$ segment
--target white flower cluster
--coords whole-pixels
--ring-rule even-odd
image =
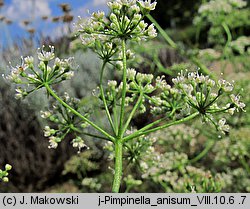
[[[76,138],[72,140],[72,145],[74,148],[78,148],[78,153],[80,153],[82,148],[87,147],[87,145],[85,144],[83,139],[79,136],[76,137]]]
[[[212,115],[216,113],[227,112],[232,115],[236,111],[244,111],[245,104],[240,101],[240,96],[232,94],[234,88],[234,84],[222,79],[216,82],[207,76],[202,75],[197,72],[191,72],[186,75],[182,71],[177,77],[172,79],[174,85],[170,86],[166,81],[164,76],[157,77],[155,81],[153,79],[153,75],[136,72],[136,69],[129,68],[127,71],[126,105],[134,104],[142,93],[142,101],[139,105],[139,109],[140,113],[144,113],[146,110],[145,101],[149,101],[151,113],[153,114],[166,116],[170,118],[181,118],[194,112],[198,112],[202,115],[204,120],[213,124],[217,124],[216,128],[223,133],[228,132],[228,129],[223,118],[220,122],[216,122]],[[118,85],[117,81],[109,81],[106,94],[109,104],[114,104],[114,102],[120,103],[122,87],[122,82]],[[226,100],[220,98],[226,98]]]
[[[237,96],[233,94],[231,94],[230,97],[234,105],[234,107],[230,109],[233,109],[233,111],[237,110],[239,113],[239,109],[240,110],[244,112],[246,111],[244,109],[246,105],[242,102],[240,100],[240,95],[237,95]]]
[[[149,94],[153,92],[155,89],[155,88],[152,84],[152,83],[154,76],[151,74],[145,74],[137,72],[133,69],[129,68],[128,70],[127,68],[127,76],[128,84],[130,88],[131,92],[136,93],[136,92],[139,93]]]
[[[11,70],[10,74],[6,76],[6,79],[16,84],[21,85],[16,90],[16,98],[21,99],[28,95],[30,93],[43,87],[46,83],[50,85],[53,84],[58,83],[63,80],[70,79],[74,75],[72,57],[67,59],[63,59],[55,58],[54,50],[54,46],[49,46],[49,51],[45,51],[45,46],[43,46],[42,49],[38,49],[37,54],[38,59],[40,62],[38,65],[38,69],[35,69],[34,62],[34,58],[30,56],[26,57],[25,58],[21,57],[21,64],[15,67],[11,66]],[[55,60],[51,66],[49,65],[51,60]],[[27,89],[22,87],[26,85]]]
[[[128,158],[127,160],[132,163],[137,163],[141,156],[145,154],[145,155],[154,153],[154,146],[153,146],[156,141],[156,138],[154,137],[141,136],[136,139],[136,140],[126,143],[126,146],[124,147],[126,155],[128,156]],[[137,130],[135,129],[131,129],[126,132],[126,134],[131,134],[135,132]],[[145,163],[144,165],[146,166]]]
[[[160,187],[161,185],[165,192],[190,192],[195,190],[197,192],[205,192],[209,188],[204,188],[203,182],[206,181],[206,186],[210,184],[211,191],[223,187],[219,184],[222,182],[218,175],[213,176],[211,172],[189,165],[189,157],[191,156],[199,150],[201,145],[197,138],[198,131],[190,127],[183,125],[177,126],[175,126],[167,130],[163,130],[150,134],[149,138],[156,138],[157,140],[150,140],[148,138],[142,138],[137,141],[130,142],[128,145],[126,144],[125,154],[129,156],[133,156],[134,161],[128,158],[129,162],[134,162],[137,166],[139,163],[141,170],[141,176],[144,180],[148,180]],[[188,142],[191,143],[190,138],[197,143],[196,148],[194,144],[192,148],[193,150],[190,154]]]
[[[140,113],[144,113],[146,110],[146,106],[145,108],[144,102],[148,94],[151,94],[156,88],[152,85],[153,79],[153,75],[151,74],[145,74],[137,72],[136,71],[135,69],[131,68],[127,69],[127,88],[126,90],[127,94],[125,100],[125,105],[127,106],[130,104],[135,103],[138,98],[140,94],[143,95],[143,99],[138,108]],[[121,97],[123,82],[122,82],[118,85],[117,81],[113,80],[109,81],[108,82],[108,87],[106,93],[107,101],[111,104],[115,103],[116,101],[119,105],[121,102]],[[98,93],[97,97],[101,97]]]
[[[179,89],[166,83],[165,76],[158,76],[155,83],[155,87],[157,90],[155,95],[148,98],[148,99],[151,106],[151,113],[154,114],[159,115],[157,114],[162,114],[171,118],[176,115],[177,112],[179,116],[184,115],[182,114],[186,115],[190,113],[190,109],[187,105],[183,98],[183,94],[182,93]]]
[[[52,110],[46,111],[41,111],[41,117],[44,118],[57,125],[57,129],[50,128],[47,124],[44,129],[44,135],[45,137],[49,137],[49,148],[57,148],[59,143],[70,133],[75,135],[75,138],[71,140],[73,148],[78,148],[78,153],[82,150],[80,149],[87,147],[80,135],[81,135],[81,130],[89,126],[86,122],[84,122],[78,121],[74,116],[73,118],[73,114],[71,111],[60,104],[56,103],[52,105]],[[70,105],[72,107],[76,109],[79,109],[79,100],[74,98],[69,97],[68,93],[64,92],[64,96],[62,96],[63,101]]]
[[[228,132],[230,127],[226,123],[226,119],[222,118],[217,124],[212,116],[213,113],[226,112],[232,114],[236,111],[244,111],[245,104],[240,101],[240,95],[236,96],[233,94],[229,94],[234,90],[234,85],[226,80],[220,79],[217,83],[213,80],[208,77],[210,76],[205,76],[196,72],[192,72],[185,76],[181,73],[177,78],[173,79],[173,83],[175,84],[176,88],[179,88],[181,92],[185,97],[185,99],[190,107],[195,110],[200,112],[206,119],[206,121],[209,121],[216,125],[217,129],[223,133]],[[222,101],[220,97],[226,97],[229,102],[223,105]]]
[[[233,8],[241,8],[246,6],[247,4],[247,2],[243,0],[213,0],[203,4],[202,4],[198,11],[200,13],[218,13],[220,12],[229,13],[231,12]]]
[[[144,16],[152,10],[155,10],[156,2],[151,3],[150,0],[143,1],[131,0],[115,0],[107,3],[107,4],[111,11],[107,18],[103,11],[93,12],[90,19],[83,19],[79,17],[79,21],[76,25],[77,30],[84,45],[89,45],[93,46],[100,41],[103,42],[110,42],[111,39],[113,43],[122,39],[127,39],[134,40],[138,41],[156,37],[157,33],[153,25],[148,26],[148,24],[143,21]]]
[[[200,144],[199,140],[200,131],[196,128],[184,124],[180,124],[178,125],[172,126],[166,129],[161,130],[153,133],[149,136],[157,138],[157,143],[166,145],[169,149],[170,150],[174,149],[175,150],[185,150],[182,152],[192,155],[196,153],[199,148]]]
[[[49,46],[50,50],[51,51],[46,51],[44,50],[45,46],[43,45],[42,49],[40,48],[39,47],[37,51],[38,57],[38,59],[41,61],[45,62],[49,62],[49,61],[54,59],[55,57],[54,50],[54,46]]]
[[[107,141],[104,146],[103,149],[108,151],[109,155],[108,156],[108,160],[112,161],[112,159],[113,161],[115,157],[114,150],[115,150],[114,145],[111,141]]]
[[[228,124],[226,124],[226,120],[227,119],[223,118],[219,120],[218,125],[218,130],[222,132],[222,133],[229,132],[230,128]]]
[[[239,25],[242,25],[243,20],[248,18],[247,13],[243,12],[245,7],[247,6],[247,1],[241,0],[212,0],[206,2],[201,5],[196,16],[193,21],[194,25],[200,26],[204,28],[207,27],[208,32],[208,36],[207,38],[209,43],[222,46],[222,48],[226,45],[227,39],[225,35],[226,31],[224,30],[229,30],[239,27]],[[230,47],[227,48],[227,53],[231,53],[230,51]],[[230,27],[227,29],[225,27]]]

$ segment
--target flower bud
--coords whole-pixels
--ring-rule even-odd
[[[12,169],[12,166],[10,164],[6,164],[5,166],[5,170],[8,171]]]
[[[6,183],[10,181],[9,180],[8,177],[5,177],[2,179],[4,183],[5,181]]]
[[[135,78],[136,73],[135,69],[132,68],[128,68],[130,69],[127,69],[127,76],[128,80],[129,80],[133,81]]]

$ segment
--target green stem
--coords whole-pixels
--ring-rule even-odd
[[[199,115],[199,112],[195,112],[197,113],[194,113],[182,119],[166,124],[163,125],[158,127],[154,128],[144,131],[140,130],[135,132],[132,134],[128,136],[123,138],[123,141],[126,142],[134,138],[144,135],[149,134],[149,133],[157,131],[171,126],[183,123],[195,118],[196,117]]]
[[[156,27],[160,33],[167,42],[172,48],[177,49],[178,47],[177,45],[164,30],[153,17],[149,14],[148,13],[147,17]]]
[[[113,116],[114,120],[115,132],[116,137],[118,134],[118,119],[117,110],[116,97],[115,99],[113,109]]]
[[[124,38],[122,41],[122,49],[123,65],[123,76],[122,83],[123,81],[122,94],[122,99],[120,113],[120,120],[118,134],[118,138],[121,138],[123,129],[124,116],[125,112],[125,99],[126,95],[127,77],[127,69],[126,50],[126,44]]]
[[[145,126],[132,134],[128,136],[123,138],[123,139],[127,140],[127,138],[131,136],[131,137],[137,134],[137,133],[145,131],[154,126],[167,119],[166,118],[166,117],[159,119]]]
[[[147,16],[147,17],[156,27],[160,33],[169,45],[174,49],[175,49],[180,52],[192,62],[200,68],[201,72],[207,75],[210,75],[214,80],[214,74],[212,74],[208,68],[203,64],[195,57],[189,57],[186,53],[185,55],[185,51],[181,50],[178,46],[170,37],[166,32],[157,22],[149,13]]]
[[[222,26],[225,31],[227,35],[227,40],[226,47],[232,40],[232,35],[228,26],[224,21],[222,24]]]
[[[44,79],[45,83],[47,81],[47,77],[48,67],[48,63],[46,62],[44,62],[45,66]]]
[[[130,114],[125,125],[124,126],[122,132],[122,137],[123,135],[127,129],[129,124],[131,121],[135,113],[141,102],[143,98],[143,93],[140,93],[140,95],[137,101]]]
[[[103,76],[106,63],[105,61],[102,66],[100,78],[100,91],[102,99],[105,109],[106,114],[108,118],[110,124],[112,128],[114,133],[116,133],[115,130],[115,129],[110,113],[108,108],[106,99],[104,93],[102,82],[103,82]]]
[[[191,164],[196,162],[203,158],[209,151],[213,146],[214,146],[215,142],[214,140],[209,140],[206,145],[206,146],[203,151],[198,154],[197,156],[190,160],[189,159],[189,163],[191,163]]]
[[[225,31],[227,35],[227,41],[224,47],[223,52],[223,58],[226,58],[224,59],[228,58],[227,51],[226,53],[228,46],[232,40],[232,35],[228,26],[224,21],[222,24],[222,26]],[[223,74],[225,70],[227,65],[227,62],[225,62],[223,66],[222,70]]]
[[[89,124],[94,128],[110,139],[110,141],[114,142],[115,141],[114,137],[109,134],[97,125],[88,119],[80,113],[66,103],[51,89],[47,83],[44,84],[44,85],[47,90],[51,96],[52,96],[61,104],[65,107],[69,109],[71,112],[85,121]]]
[[[121,140],[116,140],[115,145],[115,171],[113,183],[112,188],[112,192],[117,193],[118,193],[120,188],[122,176],[122,158],[123,144]]]
[[[92,137],[102,139],[109,141],[111,141],[109,139],[102,136],[97,135],[85,132],[82,131],[75,127],[73,126],[75,125],[71,125],[70,128],[72,130],[81,134]]]

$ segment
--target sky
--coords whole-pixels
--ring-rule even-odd
[[[64,26],[66,25],[59,22],[56,23],[51,21],[52,17],[62,16],[63,12],[59,6],[59,4],[66,3],[70,4],[72,9],[71,14],[74,15],[74,20],[76,21],[78,16],[85,17],[83,16],[88,16],[88,10],[91,12],[98,10],[107,10],[107,5],[106,7],[107,0],[4,0],[0,0],[0,4],[3,1],[4,5],[0,9],[0,46],[10,45],[15,42],[20,38],[30,36],[26,29],[35,28],[36,32],[35,33],[37,37],[39,33],[45,36],[49,35],[54,38],[61,36],[64,32],[68,28]],[[27,20],[32,22],[27,26],[22,23]],[[49,19],[45,21],[41,18],[48,15]],[[12,24],[6,24],[6,19],[12,21]],[[1,17],[5,17],[5,20],[1,21]]]

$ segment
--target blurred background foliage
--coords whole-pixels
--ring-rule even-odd
[[[152,15],[176,43],[179,48],[174,48],[168,45],[160,34],[157,39],[141,45],[130,45],[136,54],[136,61],[130,64],[142,72],[156,75],[165,75],[167,80],[171,84],[171,79],[183,70],[187,69],[191,71],[197,70],[195,63],[191,61],[190,57],[195,57],[219,78],[221,77],[235,81],[238,93],[242,95],[246,108],[246,113],[240,113],[233,119],[228,121],[231,126],[231,131],[224,136],[220,136],[210,127],[200,121],[193,121],[188,124],[179,125],[138,139],[127,144],[124,156],[124,180],[122,186],[122,192],[250,192],[250,106],[250,58],[250,12],[249,1],[231,0],[220,0],[225,7],[215,7],[216,0],[192,0],[188,1],[180,0],[158,0],[158,5]],[[11,164],[13,168],[9,175],[10,183],[0,182],[0,192],[109,192],[113,174],[113,147],[98,140],[90,138],[86,139],[91,148],[79,154],[69,145],[69,140],[64,140],[55,151],[48,149],[48,139],[44,138],[42,131],[44,124],[39,111],[51,106],[44,93],[34,94],[25,101],[18,101],[14,99],[14,89],[1,76],[0,85],[0,165]],[[30,31],[30,38],[16,39],[14,44],[1,49],[0,56],[0,74],[6,74],[10,60],[13,66],[20,63],[20,56],[36,54],[36,45],[49,44],[55,45],[57,56],[62,57],[75,56],[75,63],[79,66],[74,79],[56,87],[61,94],[66,91],[72,96],[82,99],[80,103],[88,107],[99,105],[98,101],[94,100],[92,94],[98,84],[100,65],[98,57],[92,52],[83,48],[69,29],[68,33],[59,38],[45,37],[34,38],[35,31]],[[137,116],[133,121],[134,130],[154,120],[149,112]],[[109,80],[118,77],[111,65],[107,72]],[[99,122],[105,124],[102,112],[95,112]],[[64,17],[67,28],[73,19]]]

